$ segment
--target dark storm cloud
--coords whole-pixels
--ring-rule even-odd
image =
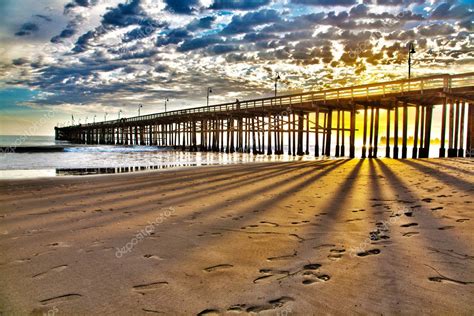
[[[57,43],[61,42],[61,40],[65,38],[69,38],[76,34],[76,30],[71,28],[66,28],[58,35],[51,38],[51,42],[53,43]]]
[[[214,36],[207,36],[198,38],[188,39],[181,44],[177,49],[180,52],[186,52],[203,48],[205,48],[211,45],[221,43],[224,41],[221,37],[216,36],[212,35]]]
[[[242,16],[238,15],[233,16],[232,21],[222,30],[221,34],[229,35],[230,34],[236,34],[247,33],[252,31],[254,26],[281,21],[280,14],[275,10],[267,10],[265,9],[260,11],[248,13]]]
[[[358,3],[357,2],[356,0],[292,0],[291,2],[295,4],[309,5],[318,6],[338,6],[336,5],[343,6],[351,6]]]
[[[201,29],[211,29],[212,27],[212,25],[216,19],[216,17],[214,16],[209,16],[198,19],[196,19],[190,22],[186,27],[187,29],[191,31],[195,31]]]
[[[210,9],[214,9],[219,10],[223,9],[234,10],[252,10],[270,4],[270,0],[214,0],[213,4],[210,7]]]
[[[217,44],[219,45],[214,45],[208,48],[207,51],[209,53],[212,55],[217,55],[226,54],[232,52],[238,51],[239,50],[239,46],[238,45],[226,44]]]
[[[177,28],[179,29],[174,29],[170,31],[170,32],[163,36],[160,36],[157,40],[156,46],[161,47],[161,46],[165,46],[171,44],[178,44],[182,42],[186,39],[190,37],[190,34],[187,29],[183,28]]]
[[[166,9],[174,13],[181,14],[191,14],[196,10],[196,6],[200,5],[198,0],[163,0],[166,4]]]
[[[38,31],[39,29],[38,25],[34,23],[30,22],[25,22],[21,27],[19,31],[14,34],[17,36],[26,36]]]
[[[473,8],[472,5],[470,7],[466,5],[454,5],[447,3],[443,3],[436,8],[432,13],[430,17],[432,19],[437,19],[441,20],[446,19],[463,19],[469,17],[474,17],[474,13],[472,11]]]

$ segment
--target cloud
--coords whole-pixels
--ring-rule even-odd
[[[166,4],[166,9],[174,13],[181,14],[191,14],[196,11],[196,10],[199,5],[199,1],[197,0],[163,0]]]
[[[214,0],[213,4],[210,7],[210,9],[219,10],[225,9],[230,10],[253,10],[269,4],[270,4],[270,0]]]
[[[189,23],[186,28],[191,31],[195,31],[201,29],[210,29],[216,18],[215,16],[207,16],[202,18],[196,19],[194,20]]]
[[[38,25],[32,22],[25,22],[21,27],[19,31],[15,33],[15,36],[26,36],[38,31],[39,29]]]
[[[198,38],[188,39],[181,44],[178,48],[177,50],[180,52],[186,52],[203,48],[205,48],[213,44],[223,43],[221,42],[225,41],[220,37],[213,35],[211,36],[206,36]]]
[[[292,3],[297,4],[305,5],[320,6],[351,6],[357,4],[357,0],[291,0]]]
[[[277,22],[281,20],[280,14],[275,10],[269,10],[265,9],[260,11],[248,13],[242,16],[238,15],[233,16],[232,21],[223,29],[221,33],[226,35],[233,34],[237,34],[246,33],[252,31],[254,26],[271,23]]]

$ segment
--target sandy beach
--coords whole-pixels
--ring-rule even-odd
[[[30,180],[5,180],[0,182],[0,314],[66,315],[77,314],[151,315],[156,314],[177,315],[259,313],[263,315],[431,314],[436,315],[472,315],[474,311],[474,161],[465,159],[394,160],[386,159],[353,159],[266,163],[173,169],[164,171],[100,176],[49,178]]]

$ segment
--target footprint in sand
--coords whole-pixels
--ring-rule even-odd
[[[474,282],[467,281],[463,281],[457,280],[450,278],[442,276],[439,276],[435,277],[430,277],[427,279],[433,282],[446,283],[456,284],[459,285],[463,285],[474,284]]]
[[[42,278],[48,274],[51,273],[56,272],[60,272],[64,270],[69,266],[67,265],[62,265],[51,268],[47,271],[36,274],[31,277],[37,279],[38,279]]]
[[[404,233],[403,236],[406,237],[411,237],[411,236],[419,234],[419,232],[406,232],[408,233]]]
[[[46,246],[53,248],[64,248],[71,247],[68,243],[64,242],[56,242],[49,244]]]
[[[310,271],[303,273],[303,275],[305,278],[302,282],[302,284],[307,285],[313,284],[319,282],[326,282],[330,280],[330,276],[326,274],[319,274],[312,272],[308,272]]]
[[[267,221],[260,221],[260,223],[266,225],[266,226],[279,227],[279,224]]]
[[[68,293],[70,294],[66,294],[50,298],[42,300],[39,302],[43,305],[56,305],[65,302],[78,299],[83,296],[82,295],[74,293]]]
[[[444,208],[442,207],[435,207],[430,209],[433,211],[440,210]]]
[[[304,279],[301,284],[308,285],[318,282],[325,282],[329,280],[330,276],[326,274],[322,274],[315,271],[321,267],[321,264],[315,263],[310,263],[312,264],[307,264],[303,266],[303,272],[302,274]]]
[[[282,260],[290,259],[297,256],[297,252],[298,251],[294,250],[293,254],[285,255],[280,256],[272,257],[267,258],[267,261],[271,261]]]
[[[217,265],[205,268],[204,271],[209,272],[213,272],[219,270],[228,269],[233,267],[233,265],[229,264],[220,264],[218,265]]]
[[[259,284],[266,284],[270,283],[274,281],[277,281],[289,275],[289,271],[283,271],[267,269],[262,269],[259,271],[265,275],[258,277],[252,281],[254,282],[252,283]]]
[[[288,303],[294,301],[293,297],[288,297],[284,296],[277,299],[272,300],[268,301],[268,304],[263,305],[251,306],[246,309],[247,314],[248,313],[259,313],[261,312],[274,310],[280,308],[284,306]]]
[[[356,256],[363,257],[371,255],[376,255],[380,254],[381,251],[378,249],[372,249],[364,252],[360,252],[356,254],[358,255]]]
[[[155,282],[139,285],[133,286],[132,290],[140,294],[144,295],[146,294],[157,290],[163,288],[163,287],[168,285],[168,282],[164,281],[158,281],[160,282]]]
[[[149,254],[145,254],[143,257],[148,259],[163,260],[164,260],[164,259],[156,255]]]
[[[441,226],[443,227],[439,227],[438,230],[447,230],[455,228],[455,226]]]
[[[215,316],[220,315],[220,314],[219,310],[213,309],[206,309],[197,314],[197,316]]]
[[[401,225],[399,226],[401,227],[407,228],[406,227],[418,226],[418,223],[410,223]]]
[[[462,219],[457,219],[456,222],[462,223],[466,221],[467,221],[471,220],[467,218],[460,218]]]
[[[343,256],[344,251],[345,253],[345,249],[339,249],[335,248],[330,250],[330,254],[328,256],[329,259],[335,261],[341,259]]]

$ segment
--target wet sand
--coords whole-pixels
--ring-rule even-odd
[[[396,160],[374,159],[370,160],[333,160],[245,164],[117,175],[0,181],[0,314],[91,314],[138,315],[171,314],[175,315],[259,313],[263,315],[358,314],[449,314],[472,315],[474,311],[474,161],[465,159]]]

